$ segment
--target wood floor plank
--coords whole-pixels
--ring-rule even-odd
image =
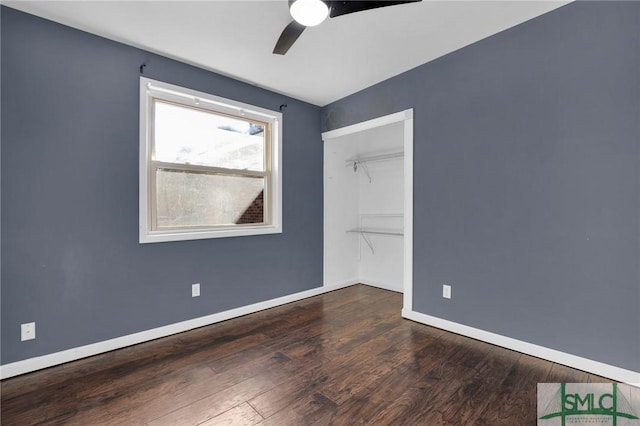
[[[252,426],[260,423],[263,419],[249,404],[245,402],[211,419],[200,424],[199,426],[222,426],[226,425],[233,426]]]
[[[613,381],[610,379],[608,379],[604,377],[592,374],[589,374],[589,376],[587,382],[590,383],[610,383]]]
[[[212,418],[244,402],[249,401],[256,396],[269,390],[279,385],[295,374],[312,368],[312,366],[294,361],[283,356],[278,358],[285,361],[278,368],[272,369],[268,368],[260,369],[257,374],[243,381],[218,392],[197,400],[166,415],[149,422],[149,425],[196,425]]]
[[[281,411],[288,411],[288,407],[292,407],[297,403],[315,393],[317,387],[317,383],[324,381],[328,377],[325,371],[320,364],[307,371],[300,372],[293,375],[287,380],[265,392],[258,395],[248,401],[263,417],[268,418]]]
[[[589,374],[585,372],[574,369],[555,363],[554,363],[545,381],[547,383],[587,383],[589,379]]]
[[[183,347],[181,357],[176,358],[175,354],[149,366],[132,363],[130,368],[125,370],[121,369],[115,374],[116,380],[96,379],[97,386],[78,392],[76,396],[79,400],[78,407],[82,414],[78,416],[88,424],[129,424],[135,421],[146,422],[192,402],[196,399],[218,392],[223,388],[215,379],[215,373],[205,364],[208,359],[222,354],[241,350],[246,347],[253,347],[259,342],[263,342],[267,336],[256,335],[241,336],[239,339],[223,339],[212,346],[207,342],[200,351],[185,353]],[[103,408],[106,400],[111,408],[106,413]],[[109,371],[101,373],[103,377]]]
[[[610,380],[400,318],[403,295],[362,285],[357,285],[318,296],[194,330],[2,381],[1,386],[1,421],[8,425],[58,424],[70,425],[210,425],[226,424],[269,425],[449,425],[535,425],[537,382],[606,382]]]
[[[254,398],[250,402],[264,417],[268,417],[294,404],[299,400],[314,394],[331,377],[336,374],[336,370],[347,372],[357,362],[370,357],[374,357],[381,352],[387,350],[400,340],[393,337],[402,336],[401,325],[384,334],[380,335],[363,344],[356,350],[338,356],[326,362],[320,363],[311,370],[292,377],[287,381],[279,386]]]
[[[452,362],[447,362],[448,366],[444,370],[439,366],[420,379],[399,397],[399,403],[390,404],[385,410],[373,419],[384,423],[388,419],[399,416],[407,421],[424,422],[430,424],[473,425],[477,416],[487,406],[488,402],[486,390],[503,380],[510,367],[516,363],[521,354],[514,353],[503,354],[497,347],[484,353],[485,355],[474,368],[457,364],[453,357],[449,358]]]
[[[368,387],[352,395],[343,403],[339,407],[334,416],[334,421],[338,424],[346,424],[361,425],[374,424],[373,419],[387,406],[397,400],[397,395],[401,395],[412,383],[414,379],[412,375],[414,371],[413,366],[409,363],[405,363],[400,365],[393,370],[382,376],[370,383]]]
[[[386,407],[397,399],[389,395],[400,395],[415,382],[417,378],[422,377],[449,357],[452,347],[442,344],[440,337],[454,341],[463,339],[459,336],[443,334],[434,339],[427,340],[422,348],[416,347],[409,351],[405,351],[405,356],[400,363],[387,371],[381,371],[363,387],[359,389],[342,403],[335,414],[336,421],[355,424],[368,424]]]
[[[423,335],[421,340],[404,340],[395,342],[384,351],[374,355],[370,353],[366,356],[358,358],[365,360],[358,363],[344,363],[332,374],[331,378],[320,385],[321,392],[333,400],[341,404],[354,395],[364,392],[371,395],[374,388],[378,388],[378,382],[384,377],[397,371],[400,366],[412,363],[412,354],[420,351],[432,344],[439,336]]]
[[[455,335],[444,334],[424,347],[411,352],[405,362],[365,388],[341,405],[336,416],[344,420],[348,418],[355,424],[371,424],[389,421],[399,415],[408,424],[419,424],[425,414],[434,408],[432,395],[446,396],[450,389],[459,387],[461,375],[470,375],[473,369],[465,365],[467,357],[476,359],[484,357],[490,346],[479,345],[474,341]],[[480,356],[469,346],[482,348]],[[389,394],[399,396],[389,400]]]
[[[474,424],[481,413],[486,409],[490,402],[490,398],[487,398],[487,389],[497,389],[503,381],[512,367],[516,364],[521,354],[496,348],[490,351],[481,363],[476,367],[471,375],[463,379],[460,387],[454,388],[447,398],[447,404],[441,408],[442,418],[450,424]]]
[[[274,351],[281,352],[290,358],[308,362],[321,362],[329,355],[328,351],[333,348],[332,343],[353,333],[353,329],[357,329],[366,326],[371,319],[358,312],[352,312],[349,316],[348,326],[328,328],[321,324],[317,326],[311,325],[272,339],[262,345],[250,348],[207,363],[214,371],[223,373],[227,380],[232,373],[238,375],[255,374],[256,370],[262,366],[264,356],[270,356]],[[369,334],[375,333],[373,329]],[[371,307],[376,308],[375,303]]]
[[[337,407],[337,404],[319,392],[314,392],[298,400],[290,406],[286,410],[282,410],[260,423],[261,426],[305,425],[328,425]]]
[[[516,365],[512,367],[507,376],[500,386],[499,391],[493,393],[490,403],[478,417],[475,423],[479,425],[505,426],[516,425],[536,424],[536,408],[537,384],[545,381],[551,369],[552,363],[523,354],[518,360]]]
[[[375,297],[355,301],[346,305],[340,305],[339,310],[329,309],[327,311],[323,304],[300,312],[296,315],[289,318],[289,328],[284,327],[269,335],[272,337],[280,337],[290,332],[294,332],[307,327],[319,328],[323,332],[331,330],[336,330],[346,326],[356,320],[363,319],[371,319],[371,314],[392,304],[395,306],[400,297],[397,294],[389,292],[379,294]],[[386,309],[382,312],[388,312]]]

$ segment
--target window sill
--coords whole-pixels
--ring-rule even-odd
[[[194,240],[246,236],[273,234],[282,233],[282,227],[275,225],[259,225],[257,226],[252,226],[228,228],[212,229],[203,230],[199,231],[195,230],[179,231],[174,230],[160,231],[153,231],[139,234],[139,244]]]

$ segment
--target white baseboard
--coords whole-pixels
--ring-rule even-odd
[[[552,349],[464,325],[413,311],[402,309],[402,316],[407,319],[465,336],[547,360],[611,379],[620,382],[640,387],[640,372],[636,372]]]
[[[329,292],[361,283],[360,279],[355,278],[347,280],[336,283],[329,284],[325,284],[323,288],[325,292]]]
[[[373,280],[356,278],[348,280],[337,283],[329,284],[325,284],[325,292],[332,291],[343,288],[358,284],[361,284],[382,289],[398,292],[402,293],[402,290],[398,290],[395,286],[385,283],[378,282]]]
[[[395,285],[393,285],[386,283],[376,281],[367,279],[362,279],[364,280],[360,280],[360,283],[373,287],[401,293],[403,292],[402,287],[400,289]]]
[[[175,334],[289,303],[360,283],[360,280],[354,279],[309,290],[202,317],[96,343],[7,364],[0,366],[0,379],[8,378],[68,362]],[[640,387],[640,373],[606,364],[493,333],[413,311],[403,309],[402,316],[408,319],[530,355],[626,383]],[[377,284],[362,282],[362,284],[385,288]]]
[[[223,321],[289,303],[324,293],[328,291],[323,286],[313,289],[237,308],[214,314],[140,332],[108,340],[28,359],[7,364],[0,366],[0,380],[87,357],[141,343]]]

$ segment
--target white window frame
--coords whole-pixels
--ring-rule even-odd
[[[140,118],[139,185],[139,243],[150,243],[244,236],[282,233],[282,113],[174,85],[140,76]],[[265,147],[268,156],[267,167],[268,176],[265,190],[266,224],[245,224],[199,228],[171,229],[153,230],[151,214],[154,207],[152,203],[153,190],[150,186],[155,182],[151,175],[153,170],[152,159],[152,105],[154,99],[171,102],[233,116],[243,119],[251,119],[271,124],[271,140],[270,147]]]

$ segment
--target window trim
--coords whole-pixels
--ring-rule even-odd
[[[139,244],[149,243],[192,240],[282,233],[282,113],[159,81],[140,76],[140,102],[139,169]],[[269,124],[271,136],[270,141],[265,148],[266,173],[265,182],[265,202],[267,209],[265,216],[267,223],[199,228],[152,230],[152,217],[153,203],[151,199],[156,193],[151,188],[155,181],[151,174],[161,163],[152,159],[152,103],[154,99],[193,107],[245,119],[250,119]],[[247,171],[248,175],[263,173]],[[186,166],[195,169],[199,166]]]

